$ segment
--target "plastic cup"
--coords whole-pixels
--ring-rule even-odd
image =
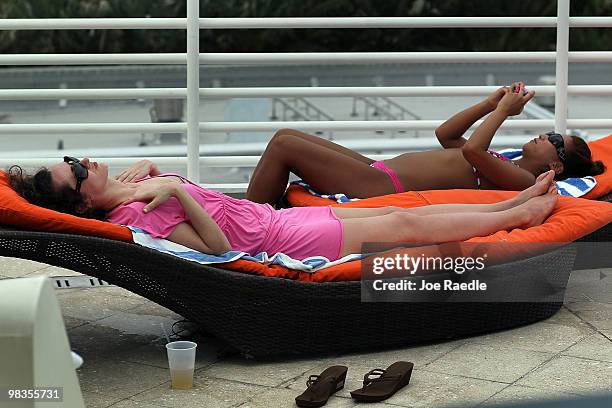
[[[189,341],[177,341],[166,344],[171,380],[171,389],[191,389],[193,386],[193,379],[197,344]]]

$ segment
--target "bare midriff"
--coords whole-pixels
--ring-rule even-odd
[[[385,161],[390,168],[396,172],[405,190],[411,190],[418,191],[423,190],[461,188],[471,189],[476,188],[476,182],[471,164],[464,158],[460,149],[451,149],[406,153]],[[496,189],[495,185],[481,177],[482,189]]]

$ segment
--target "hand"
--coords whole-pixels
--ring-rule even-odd
[[[506,90],[509,89],[512,91],[519,88],[521,84],[525,85],[520,82],[513,82],[510,86],[506,87],[506,86],[499,88],[490,95],[486,100],[487,103],[493,111],[497,108],[498,104],[502,98],[506,94]]]
[[[518,94],[506,87],[505,94],[500,101],[497,106],[496,110],[503,112],[506,116],[512,116],[520,114],[523,110],[526,103],[534,97],[536,91],[531,91],[523,96],[524,83],[518,88],[514,88],[519,90]]]
[[[490,107],[494,111],[497,107],[499,102],[506,93],[506,91],[507,87],[501,87],[494,91],[491,95],[487,97],[486,102]]]
[[[166,183],[160,184],[156,183],[154,184],[138,184],[131,198],[123,202],[122,204],[128,204],[134,202],[149,202],[143,209],[145,213],[153,210],[158,206],[162,204],[178,193],[178,189],[182,187],[175,183]]]
[[[155,175],[159,173],[159,171],[154,163],[148,160],[141,160],[120,174],[114,177],[114,179],[125,183],[129,183],[133,181],[144,177],[148,175]]]

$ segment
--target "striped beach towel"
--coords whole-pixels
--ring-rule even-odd
[[[264,264],[274,264],[283,266],[289,269],[298,270],[311,273],[326,268],[346,262],[362,258],[363,256],[359,254],[348,255],[335,261],[331,261],[325,257],[321,256],[315,256],[300,260],[294,259],[282,253],[277,253],[271,256],[267,252],[263,252],[253,255],[244,252],[236,251],[229,251],[220,255],[212,255],[203,253],[165,239],[152,237],[147,231],[131,226],[127,226],[132,232],[133,241],[138,244],[164,253],[179,257],[183,259],[207,265],[212,264],[219,264],[231,262],[240,259],[252,261]]]
[[[596,186],[597,182],[594,177],[588,176],[580,178],[569,178],[555,182],[560,195],[576,197],[580,197],[591,191]],[[498,152],[510,160],[518,159],[522,157],[522,149],[507,149]]]

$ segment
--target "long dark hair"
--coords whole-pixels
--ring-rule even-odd
[[[45,208],[86,218],[92,218],[104,221],[106,220],[106,211],[97,209],[90,208],[85,205],[85,201],[82,195],[67,185],[65,185],[58,189],[53,188],[51,173],[46,167],[40,168],[34,175],[27,175],[20,166],[14,165],[7,170],[10,185],[16,192],[30,203]]]
[[[606,168],[602,161],[593,161],[591,152],[586,142],[582,138],[575,136],[571,136],[574,148],[569,152],[568,152],[564,167],[564,172],[556,178],[563,179],[573,177],[595,176],[603,173]]]

